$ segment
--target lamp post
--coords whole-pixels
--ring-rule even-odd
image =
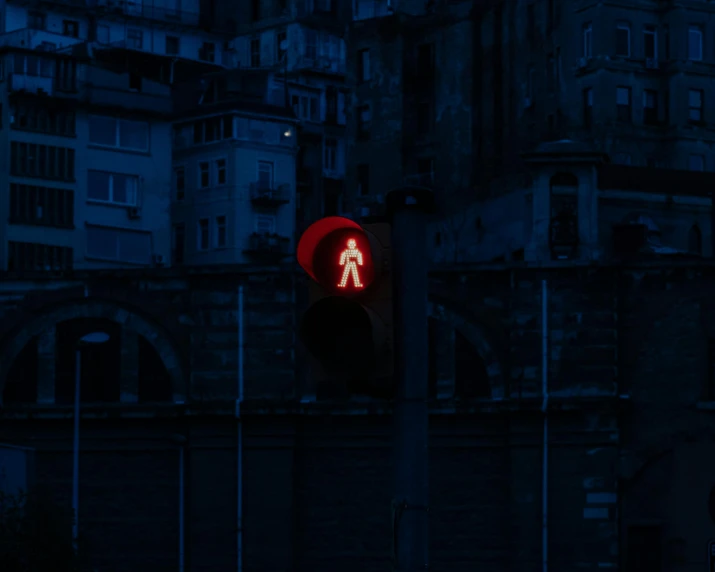
[[[107,342],[110,337],[107,333],[101,332],[93,332],[83,336],[78,342],[76,348],[75,379],[74,404],[73,459],[72,496],[72,508],[74,513],[72,535],[74,550],[77,551],[78,527],[78,508],[79,486],[79,432],[80,410],[81,378],[81,351],[83,347],[91,345],[98,345]]]

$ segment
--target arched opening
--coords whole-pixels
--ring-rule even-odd
[[[456,328],[455,333],[455,347],[454,351],[455,357],[454,369],[455,381],[455,396],[466,398],[487,398],[491,397],[490,381],[485,363],[475,346]]]
[[[14,404],[35,403],[37,399],[38,377],[38,337],[34,336],[24,347],[13,363],[8,373],[3,393],[3,403],[8,404]]]
[[[138,375],[138,398],[139,402],[157,402],[170,401],[172,398],[172,387],[170,375],[157,351],[146,338],[139,336],[138,345],[138,362],[139,366]]]
[[[97,318],[78,318],[56,324],[55,381],[55,403],[60,404],[73,403],[77,360],[77,348],[82,337],[93,332],[103,332],[109,335],[109,339],[106,343],[84,345],[80,347],[80,402],[118,402],[120,397],[121,355],[121,326],[112,320]]]
[[[702,234],[697,224],[694,224],[690,229],[688,235],[688,252],[691,254],[702,255]]]

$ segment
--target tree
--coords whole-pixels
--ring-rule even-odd
[[[40,492],[26,493],[22,491],[14,495],[0,492],[0,560],[3,572],[76,572],[80,570],[72,544],[72,513],[56,504],[48,494]]]

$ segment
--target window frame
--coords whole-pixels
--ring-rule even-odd
[[[704,39],[703,26],[695,24],[690,24],[688,28],[687,59],[690,61],[703,61],[704,57]],[[694,57],[694,54],[691,53],[691,42],[693,34],[697,34],[699,46],[699,53],[698,57]]]
[[[643,125],[658,125],[659,121],[659,95],[657,90],[651,89],[644,89],[642,97],[643,99],[642,103],[643,111]],[[653,97],[653,105],[648,105],[649,101],[649,97]]]
[[[141,266],[149,266],[151,263],[151,258],[153,250],[153,239],[152,232],[147,230],[133,229],[128,228],[86,223],[85,226],[85,258],[92,260],[103,260]],[[147,254],[147,259],[141,261],[119,257],[120,243],[119,237],[123,234],[128,235],[142,236],[148,238],[149,246],[146,250]],[[117,232],[116,248],[117,252],[117,257],[111,257],[89,253],[90,246],[99,242],[90,240],[86,233],[91,229]]]
[[[632,88],[629,86],[616,86],[616,97],[617,119],[619,122],[628,123],[632,122],[632,110],[633,106],[632,97]],[[627,94],[628,104],[623,104],[619,103],[619,96],[622,92]],[[621,111],[627,108],[627,114]]]
[[[113,172],[96,169],[87,169],[87,183],[86,202],[90,204],[95,204],[108,205],[127,208],[138,207],[140,203],[139,199],[140,189],[140,179],[138,175]],[[90,173],[100,173],[109,175],[108,199],[105,200],[89,196],[89,179]],[[134,181],[133,198],[133,202],[121,202],[114,200],[114,186],[115,176],[125,177],[129,180]]]
[[[621,21],[616,23],[616,37],[615,56],[625,58],[630,58],[632,50],[631,45],[632,38],[631,37],[631,25],[627,22]],[[627,38],[626,53],[618,53],[618,36],[619,32],[626,32]]]
[[[592,22],[585,22],[582,27],[582,57],[586,59],[591,59],[593,52],[593,26]]]
[[[173,183],[175,199],[178,201],[183,201],[186,196],[186,169],[185,165],[178,165],[173,168]],[[181,181],[181,184],[178,182]]]
[[[228,247],[228,217],[224,214],[214,216],[214,248],[219,249],[223,249]],[[223,233],[223,244],[220,240],[222,231]]]
[[[324,137],[323,142],[323,167],[326,171],[330,171],[332,172],[337,171],[338,165],[338,155],[339,143],[337,138],[333,137]],[[329,164],[328,155],[332,155],[332,165]]]
[[[256,179],[257,187],[262,190],[264,190],[261,186],[261,172],[265,172],[269,173],[269,185],[266,190],[271,190],[275,188],[275,165],[273,161],[263,160],[258,160],[257,163]],[[268,167],[268,169],[262,171],[262,167]]]
[[[218,157],[212,161],[213,175],[215,182],[214,186],[224,186],[228,185],[228,161],[226,157]],[[221,182],[220,178],[221,171],[223,171],[223,182]],[[223,163],[222,168],[218,163]]]
[[[88,126],[89,132],[88,140],[91,146],[99,148],[120,150],[124,152],[143,153],[149,153],[151,145],[151,134],[150,123],[147,121],[141,121],[134,119],[129,119],[104,115],[90,114],[88,117],[88,125],[94,117],[105,120],[109,119],[115,122],[115,144],[109,144],[92,141],[91,129],[91,125]],[[140,124],[146,127],[146,143],[144,148],[122,146],[121,141],[121,127],[122,123],[127,123]]]
[[[643,54],[645,59],[652,59],[658,62],[658,30],[657,26],[649,24],[644,26],[643,31]],[[646,36],[653,36],[653,56],[647,56],[646,43]]]
[[[168,55],[173,55],[178,56],[181,52],[181,37],[167,34],[165,37],[165,53]],[[176,40],[176,51],[169,51],[169,43],[170,39],[172,41]]]
[[[79,21],[66,19],[62,21],[62,35],[69,37],[75,38],[79,38],[80,26]],[[72,31],[73,26],[74,27],[73,34]]]
[[[371,81],[371,50],[367,47],[362,49],[358,50],[358,83],[366,83]]]
[[[212,185],[211,176],[211,162],[208,160],[204,161],[200,161],[196,164],[198,165],[197,172],[197,184],[199,190],[205,190],[210,189]],[[203,185],[203,177],[204,173],[206,176],[206,185]],[[203,166],[206,166],[205,170],[204,171]]]
[[[704,123],[704,106],[705,94],[703,89],[697,89],[691,88],[688,92],[688,111],[689,109],[688,117],[689,123],[698,125]],[[697,95],[699,99],[699,105],[693,105],[692,100],[693,95]],[[693,112],[697,112],[697,118],[694,119]]]
[[[126,30],[126,37],[125,41],[127,46],[129,49],[142,50],[143,46],[144,31],[142,29],[133,27],[128,27]]]
[[[211,241],[211,219],[204,217],[198,219],[197,224],[197,251],[204,252],[208,251],[210,249]],[[204,229],[206,232],[206,247],[202,246],[203,242],[203,235]],[[203,224],[205,221],[205,225]]]

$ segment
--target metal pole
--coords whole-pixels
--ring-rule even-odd
[[[392,218],[394,287],[395,294],[396,360],[395,364],[396,392],[394,417],[395,491],[393,506],[394,569],[401,571],[422,571],[428,568],[428,323],[427,315],[428,275],[426,227],[427,213],[432,209],[433,197],[430,190],[419,188],[404,188],[391,191],[388,196],[388,207]]]
[[[73,457],[72,496],[73,522],[72,532],[73,546],[76,553],[78,546],[78,508],[79,486],[79,432],[80,410],[81,372],[81,351],[78,347],[76,351],[75,376],[74,407]]]
[[[542,572],[548,572],[548,483],[549,439],[548,416],[548,355],[549,341],[548,318],[548,285],[546,280],[542,280],[542,387],[543,437],[542,460]]]

